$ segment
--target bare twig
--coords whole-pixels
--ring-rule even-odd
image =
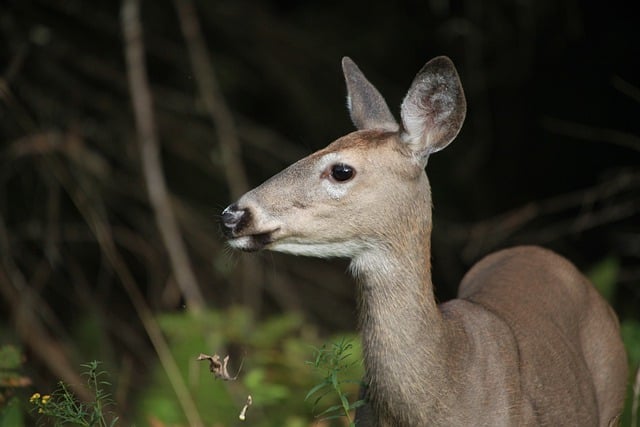
[[[159,145],[154,122],[150,89],[147,79],[142,38],[142,30],[139,15],[139,0],[123,0],[122,11],[122,24],[125,41],[125,50],[130,87],[142,159],[143,170],[150,200],[154,210],[155,218],[166,248],[176,280],[185,298],[188,308],[194,310],[202,310],[204,300],[201,293],[194,273],[191,267],[183,240],[181,236],[167,190],[161,165]]]
[[[601,209],[592,211],[585,212],[575,218],[565,222],[560,222],[546,227],[542,227],[528,235],[521,237],[524,241],[541,244],[546,243],[565,235],[571,234],[575,234],[589,230],[602,225],[611,223],[632,217],[640,212],[640,206],[636,200],[617,203],[614,203]]]
[[[29,44],[27,42],[23,42],[19,47],[16,54],[10,60],[7,67],[3,71],[0,77],[1,86],[8,85],[20,71],[22,69],[26,59],[29,48]]]
[[[26,279],[14,261],[10,254],[12,254],[4,219],[0,213],[0,293],[8,304],[19,335],[35,354],[39,355],[44,364],[56,375],[72,387],[75,393],[83,400],[88,401],[93,397],[82,379],[73,368],[70,362],[70,356],[60,342],[53,338],[44,325],[39,315],[40,309],[39,297],[28,284]]]
[[[203,103],[216,128],[226,179],[233,199],[242,195],[249,188],[247,177],[240,153],[240,143],[231,111],[226,104],[220,88],[212,62],[207,51],[192,0],[175,0],[175,4],[178,14],[182,31],[186,41],[195,77]]]
[[[467,243],[463,251],[463,256],[468,260],[476,258],[478,254],[487,252],[506,240],[527,224],[540,217],[561,212],[571,209],[583,207],[583,212],[568,223],[552,226],[544,230],[537,230],[535,235],[530,237],[536,242],[541,243],[553,236],[557,237],[563,233],[583,231],[605,223],[629,217],[637,213],[640,209],[634,201],[621,201],[596,211],[590,209],[595,203],[606,200],[635,188],[640,188],[640,174],[632,171],[625,171],[610,179],[590,188],[556,196],[546,199],[529,203],[523,206],[484,221],[478,222],[466,230]]]
[[[640,104],[640,88],[634,85],[617,75],[614,75],[611,80],[612,83],[615,88],[622,93],[628,96]]]
[[[192,0],[174,0],[182,30],[189,53],[196,82],[204,105],[215,127],[221,155],[223,168],[227,184],[233,199],[236,199],[249,189],[247,176],[241,155],[241,144],[232,114],[223,96],[212,61],[208,53]],[[259,259],[254,257],[242,257],[242,280],[239,281],[242,301],[257,312],[261,303],[259,290],[262,286],[263,276]]]
[[[132,273],[120,254],[114,241],[109,222],[104,217],[104,206],[101,201],[91,197],[92,192],[85,187],[85,180],[72,180],[67,170],[55,161],[51,161],[51,170],[64,188],[87,223],[93,233],[100,248],[122,284],[125,291],[129,297],[156,352],[160,362],[172,386],[190,426],[200,427],[204,425],[168,345],[154,316],[138,287]]]
[[[621,131],[591,126],[550,117],[542,118],[542,126],[551,132],[561,135],[584,140],[612,144],[636,151],[640,151],[640,137]]]

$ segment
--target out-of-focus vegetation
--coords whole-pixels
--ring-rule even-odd
[[[326,410],[347,401],[356,402],[362,372],[361,353],[357,338],[343,336],[330,339],[329,344],[323,344],[314,325],[304,324],[297,315],[280,315],[258,322],[246,308],[233,307],[223,312],[211,311],[196,314],[184,313],[164,314],[158,320],[170,347],[170,356],[180,368],[178,376],[171,378],[162,364],[154,358],[147,361],[143,369],[149,373],[137,399],[131,423],[137,425],[168,426],[213,425],[240,425],[239,416],[249,395],[252,399],[245,412],[247,424],[259,426],[306,426],[320,419],[323,425],[345,425],[341,417],[334,417],[331,424],[327,418]],[[107,374],[96,361],[82,366],[83,375],[95,399],[85,403],[71,393],[69,385],[62,382],[51,389],[43,389],[25,398],[31,388],[19,374],[22,365],[17,348],[2,348],[3,353],[11,354],[11,368],[22,381],[14,386],[18,391],[0,412],[0,426],[18,427],[25,425],[23,411],[30,410],[29,414],[41,425],[84,425],[90,426],[128,425],[126,421],[119,422],[115,414],[118,410],[109,392],[117,393],[118,387],[113,381],[117,373]],[[209,372],[208,364],[195,360],[202,349],[229,348],[231,380],[225,381],[216,378]],[[307,362],[316,356],[317,347],[341,348],[339,366],[318,365],[330,371],[314,369]],[[304,395],[326,380],[327,373],[340,378],[340,393],[327,393],[321,401],[306,400]]]
[[[0,427],[22,426],[24,418],[23,411],[24,406],[22,400],[24,393],[19,392],[32,384],[31,380],[23,375],[20,370],[23,360],[20,349],[12,345],[0,345]]]
[[[521,243],[546,245],[568,257],[589,275],[619,314],[633,374],[640,363],[640,144],[637,24],[630,2],[576,2],[571,0],[376,2],[199,1],[177,0],[163,2],[55,0],[11,0],[0,3],[0,328],[0,427],[30,425],[36,420],[28,401],[33,392],[51,393],[62,380],[80,403],[96,397],[85,386],[82,364],[95,359],[110,373],[108,390],[121,425],[239,425],[238,414],[252,394],[246,420],[253,425],[303,426],[312,422],[314,412],[304,396],[323,380],[304,364],[323,343],[335,343],[356,329],[354,289],[342,263],[266,254],[235,254],[226,250],[216,223],[220,210],[241,193],[291,163],[352,129],[344,105],[344,86],[339,65],[341,56],[350,55],[387,98],[394,113],[414,74],[431,57],[445,53],[457,63],[468,101],[467,120],[456,142],[430,160],[428,168],[434,196],[433,273],[439,301],[452,297],[460,278],[476,260],[495,249]],[[228,355],[235,381],[215,380],[206,363],[195,360],[199,353]],[[631,377],[629,399],[622,425],[631,425]],[[349,389],[351,403],[358,397]]]
[[[625,408],[622,416],[620,425],[625,426],[637,426],[640,422],[640,414],[636,411],[640,402],[640,322],[636,319],[623,319],[621,326],[621,333],[626,348],[630,366],[629,375],[629,386]],[[611,302],[615,294],[620,272],[619,262],[614,256],[603,260],[593,266],[589,272],[588,276],[599,291]]]

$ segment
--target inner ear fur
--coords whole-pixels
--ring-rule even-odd
[[[415,77],[410,88],[401,105],[401,113],[403,129],[403,140],[411,146],[413,151],[423,158],[446,147],[456,136],[460,130],[466,114],[466,102],[462,86],[457,72],[451,60],[443,55],[427,62]]]

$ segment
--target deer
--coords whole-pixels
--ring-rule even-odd
[[[540,246],[515,246],[488,255],[475,264],[460,281],[457,298],[437,305],[431,271],[432,195],[425,170],[429,156],[445,148],[458,135],[466,115],[466,100],[457,70],[450,59],[442,55],[427,62],[417,74],[401,104],[399,124],[382,96],[350,58],[343,58],[342,66],[347,88],[347,107],[356,130],[338,139],[324,148],[298,161],[239,198],[224,210],[220,219],[229,247],[248,252],[264,250],[322,258],[347,258],[357,286],[356,298],[365,372],[361,391],[367,403],[355,412],[356,426],[616,426],[622,411],[627,379],[627,361],[616,313],[584,275],[568,259]]]

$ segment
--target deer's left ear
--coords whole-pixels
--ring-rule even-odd
[[[425,165],[428,155],[444,148],[456,137],[463,123],[466,113],[466,101],[460,80],[453,64],[449,58],[442,56],[430,60],[420,71],[416,76],[407,94],[402,103],[401,112],[403,127],[402,139],[409,145],[414,153]]]
[[[371,129],[377,129],[394,132],[399,131],[399,126],[389,109],[384,99],[377,89],[369,82],[355,63],[348,57],[342,58],[342,66],[347,88],[348,95],[347,102],[351,118],[356,128],[360,130]]]

